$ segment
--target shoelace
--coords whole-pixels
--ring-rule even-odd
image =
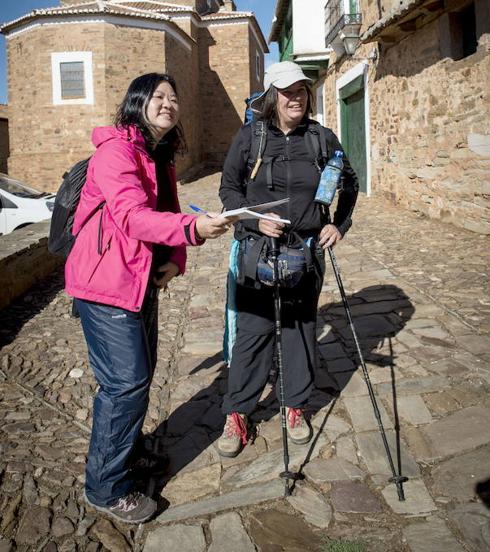
[[[135,508],[138,504],[138,498],[140,494],[136,492],[127,495],[123,497],[119,498],[118,502],[110,509],[115,509],[120,510],[124,512],[128,512]]]
[[[288,413],[287,415],[288,421],[290,428],[294,428],[302,425],[304,421],[304,419],[303,414],[301,409],[292,408],[288,408]]]
[[[247,442],[247,428],[244,420],[238,413],[234,412],[230,416],[227,421],[225,430],[227,437],[231,437],[236,434],[241,440],[244,446]]]

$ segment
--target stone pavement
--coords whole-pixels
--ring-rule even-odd
[[[490,363],[488,269],[488,239],[390,206],[380,199],[360,197],[351,232],[335,250],[395,462],[407,477],[404,503],[398,500],[352,339],[333,274],[328,266],[318,317],[319,366],[309,407],[316,438],[307,446],[291,446],[291,465],[303,474],[290,499],[283,498],[281,438],[277,405],[271,385],[267,388],[255,417],[257,437],[236,459],[220,459],[214,445],[224,422],[219,408],[226,385],[226,369],[221,360],[228,236],[189,251],[188,273],[171,284],[170,297],[161,296],[159,359],[146,426],[148,450],[169,460],[164,476],[146,482],[147,490],[160,497],[161,509],[156,521],[131,528],[97,515],[81,498],[95,384],[86,360],[86,351],[79,323],[69,316],[69,301],[62,291],[62,276],[58,272],[0,314],[0,552],[11,550],[49,552],[142,550],[146,552],[305,552],[328,551],[332,539],[361,540],[368,551],[457,552],[490,549]],[[179,188],[183,207],[192,199],[209,208],[219,208],[216,191],[220,175],[212,175]]]

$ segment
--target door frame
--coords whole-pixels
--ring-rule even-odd
[[[315,91],[315,100],[316,109],[315,118],[321,125],[325,126],[325,78],[324,80],[319,81],[318,85]]]
[[[368,72],[369,64],[367,60],[356,65],[336,80],[336,95],[337,117],[337,126],[339,139],[342,141],[341,108],[340,90],[361,75],[363,76],[364,96],[365,130],[366,168],[366,195],[371,196],[371,154],[370,131],[370,121],[368,77]]]

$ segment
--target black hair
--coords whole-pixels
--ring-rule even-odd
[[[119,127],[126,128],[133,125],[139,129],[143,135],[148,149],[152,149],[155,143],[151,130],[152,128],[146,114],[149,102],[158,86],[162,82],[166,82],[170,85],[177,96],[178,96],[175,80],[170,75],[161,73],[147,73],[136,78],[131,82],[121,104],[119,106],[116,113],[114,121],[114,126]],[[163,137],[161,144],[165,144],[170,150],[169,152],[172,158],[174,153],[185,153],[187,150],[183,128],[180,122]]]
[[[265,121],[268,125],[273,124],[277,125],[277,112],[278,90],[274,85],[271,85],[266,93],[264,97],[261,111],[258,119]],[[313,94],[310,86],[307,81],[302,81],[306,89],[308,98],[305,114],[305,117],[309,116],[312,112],[313,100]]]

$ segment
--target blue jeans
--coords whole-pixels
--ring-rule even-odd
[[[78,299],[74,301],[79,312],[88,350],[89,361],[99,386],[93,405],[93,423],[86,470],[86,495],[91,502],[97,505],[109,505],[132,490],[131,464],[148,406],[150,386],[156,362],[158,303],[157,290],[152,288],[147,295],[141,313],[136,313],[119,308]]]

